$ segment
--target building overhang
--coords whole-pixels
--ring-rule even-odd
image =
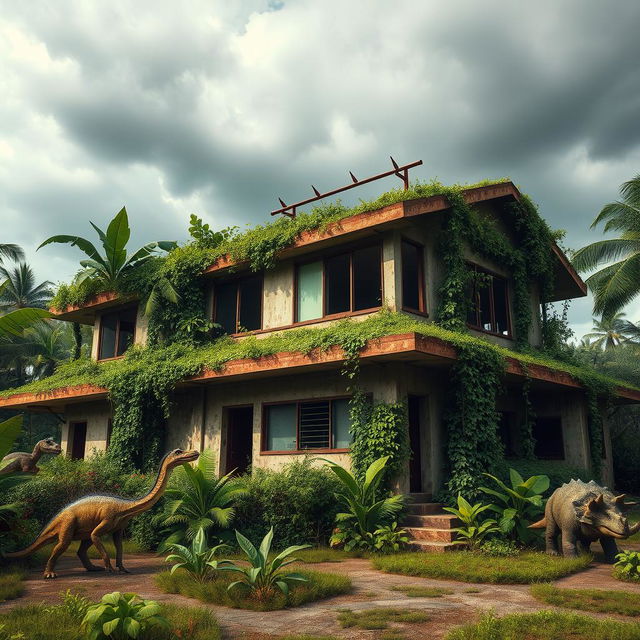
[[[185,388],[233,381],[302,374],[330,369],[340,369],[344,360],[344,351],[337,345],[325,350],[317,349],[309,353],[295,352],[282,352],[254,359],[240,359],[229,361],[219,370],[206,370],[179,383],[176,388]],[[436,337],[412,333],[392,335],[370,340],[362,350],[360,356],[364,363],[377,362],[401,362],[418,366],[449,367],[458,358],[455,345]],[[72,403],[106,399],[109,393],[106,389],[89,385],[83,385],[63,388],[44,393],[22,393],[0,399],[0,408],[23,410],[36,410],[40,408],[58,409]],[[569,373],[549,366],[527,362],[525,366],[518,358],[506,357],[506,381],[521,382],[526,376],[539,386],[557,390],[583,390],[581,383]],[[615,390],[616,403],[640,403],[640,390],[619,385]]]
[[[123,295],[113,291],[107,291],[95,295],[82,305],[72,305],[62,309],[50,309],[56,319],[83,324],[93,325],[95,321],[96,315],[112,308],[119,308],[138,299],[136,295]]]

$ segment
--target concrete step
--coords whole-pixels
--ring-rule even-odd
[[[428,527],[405,527],[405,529],[412,540],[420,540],[444,542],[452,542],[457,534],[450,529],[439,529]]]
[[[410,514],[405,517],[402,524],[406,527],[429,527],[439,529],[449,529],[457,527],[461,524],[460,520],[451,514],[436,514],[430,515]]]
[[[434,553],[441,553],[459,550],[465,546],[463,545],[455,545],[449,542],[439,541],[414,540],[413,539],[410,543],[411,550],[416,551]]]
[[[410,493],[406,495],[410,501],[416,503],[427,503],[432,501],[432,495],[427,493]]]
[[[409,503],[407,506],[407,510],[409,514],[416,515],[444,515],[444,512],[442,510],[442,504],[430,502],[424,503]]]

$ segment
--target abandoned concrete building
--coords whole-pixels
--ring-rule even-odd
[[[275,268],[256,273],[227,256],[217,260],[204,273],[209,293],[209,317],[238,341],[251,334],[260,338],[300,327],[319,327],[347,317],[361,320],[385,308],[432,323],[444,269],[438,249],[439,233],[451,207],[443,195],[401,201],[376,210],[362,212],[320,229],[301,232],[291,246],[280,253]],[[302,455],[318,454],[348,466],[350,444],[348,383],[340,373],[344,355],[337,347],[318,354],[285,352],[262,358],[230,361],[219,371],[206,371],[178,385],[172,395],[172,412],[168,419],[166,448],[211,448],[218,454],[220,473],[259,467],[275,469]],[[411,333],[387,336],[368,343],[361,353],[361,386],[374,400],[407,402],[412,456],[399,487],[405,491],[433,496],[442,485],[446,459],[443,407],[449,371],[456,359],[456,349],[439,338]],[[589,468],[591,461],[585,394],[580,382],[565,371],[532,363],[526,372],[517,359],[508,358],[504,390],[496,405],[501,417],[500,433],[507,457],[517,453],[522,406],[521,386],[528,375],[535,416],[534,434],[538,459],[563,461],[575,468]],[[111,408],[107,390],[84,384],[40,393],[18,393],[0,400],[0,407],[30,411],[47,410],[64,416],[62,445],[68,456],[79,458],[109,447]],[[56,312],[59,319],[93,326],[92,357],[100,361],[122,357],[129,345],[146,343],[147,322],[135,299],[124,299],[106,292],[79,306]],[[511,350],[517,333],[513,320],[513,281],[510,272],[466,248],[465,258],[470,269],[483,275],[485,286],[468,290],[472,298],[467,319],[468,332]],[[520,199],[519,190],[508,181],[462,191],[465,201],[482,215],[492,219],[511,241],[510,221],[505,217],[503,203]],[[555,277],[552,302],[586,296],[586,287],[560,249],[552,243]],[[533,347],[541,344],[540,295],[534,288],[530,295],[531,320],[528,341]],[[610,438],[604,425],[603,480],[613,483]],[[616,402],[640,402],[640,391],[625,387],[616,388]]]

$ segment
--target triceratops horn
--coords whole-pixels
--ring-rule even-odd
[[[640,530],[640,521],[630,527],[629,532],[629,536],[631,536],[639,532]]]
[[[624,501],[626,497],[626,494],[621,494],[619,495],[614,497],[614,502],[618,505],[624,505]]]

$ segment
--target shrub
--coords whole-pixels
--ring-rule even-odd
[[[476,549],[483,542],[485,538],[491,534],[500,532],[500,528],[497,525],[496,521],[492,519],[486,519],[480,522],[480,514],[491,508],[491,505],[483,505],[479,503],[472,505],[468,502],[460,495],[457,496],[458,508],[450,507],[444,507],[445,510],[453,514],[462,521],[464,526],[451,529],[458,534],[459,538],[453,541],[454,544],[468,544],[471,549]]]
[[[253,475],[242,476],[237,483],[247,491],[236,499],[235,527],[251,539],[260,539],[273,527],[275,538],[282,547],[303,543],[327,544],[339,507],[334,496],[338,488],[338,480],[324,468],[313,467],[313,459],[307,458],[287,465],[281,472],[253,469]]]
[[[90,600],[78,593],[75,593],[68,589],[60,594],[62,603],[59,608],[63,609],[68,616],[80,623],[87,613],[89,608],[92,604]]]
[[[479,550],[484,555],[492,557],[516,557],[519,553],[518,546],[512,541],[493,538],[482,543]]]
[[[374,532],[374,545],[375,550],[382,553],[397,552],[406,547],[410,540],[405,529],[398,528],[396,521],[390,525],[381,527]]]
[[[614,565],[614,575],[617,579],[632,581],[640,581],[640,552],[636,551],[624,551],[616,555],[616,562]]]
[[[336,518],[339,528],[331,538],[331,546],[344,546],[345,550],[360,549],[377,550],[375,532],[388,523],[391,518],[399,513],[404,505],[404,496],[398,494],[380,499],[377,492],[390,456],[385,456],[373,462],[367,469],[363,479],[359,479],[338,464],[326,460],[329,467],[340,481],[340,488],[335,495],[337,499],[347,510],[337,514]]]
[[[236,530],[236,536],[238,544],[247,557],[250,566],[238,566],[232,561],[221,561],[217,569],[221,571],[228,571],[240,573],[241,579],[230,584],[227,589],[231,590],[241,586],[246,588],[260,601],[270,600],[277,588],[287,597],[289,591],[289,582],[305,582],[306,578],[297,573],[285,573],[281,570],[286,566],[296,561],[296,558],[288,558],[291,554],[302,549],[309,548],[309,545],[290,546],[270,561],[269,556],[273,538],[273,529],[270,529],[262,541],[258,549],[244,536]]]
[[[176,543],[169,545],[168,550],[172,553],[164,560],[167,562],[177,561],[171,569],[171,574],[180,569],[184,569],[195,580],[201,582],[208,578],[212,571],[226,564],[231,564],[227,561],[219,561],[215,560],[215,556],[225,545],[218,545],[212,548],[207,547],[205,531],[201,528],[192,541],[190,549],[182,545]]]
[[[561,461],[509,459],[504,465],[496,474],[503,482],[508,483],[510,479],[509,469],[514,468],[523,477],[528,477],[542,474],[547,476],[550,482],[549,487],[549,494],[562,485],[569,482],[573,479],[578,479],[588,482],[593,479],[596,479],[593,473],[589,470],[571,466]]]
[[[141,633],[153,628],[169,628],[169,622],[161,613],[161,608],[159,604],[150,600],[144,600],[135,594],[129,593],[112,592],[103,596],[100,603],[89,606],[82,622],[82,626],[88,634],[88,640],[101,640],[111,638],[115,640],[124,640],[128,638],[137,638]]]
[[[527,526],[536,519],[543,507],[543,494],[549,487],[549,477],[542,475],[535,475],[530,477],[525,481],[515,469],[511,468],[509,472],[511,488],[498,478],[488,473],[483,474],[493,480],[498,486],[501,491],[486,487],[480,487],[480,491],[498,499],[498,504],[493,504],[489,507],[499,516],[498,525],[501,531],[506,535],[523,543],[527,543],[538,536]]]

